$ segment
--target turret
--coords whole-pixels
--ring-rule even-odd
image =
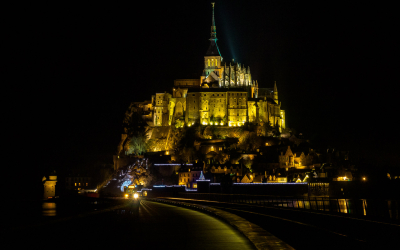
[[[278,105],[278,92],[276,84],[276,81],[274,81],[274,92],[273,90],[274,94],[274,100]]]

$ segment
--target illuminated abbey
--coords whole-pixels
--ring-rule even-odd
[[[170,151],[168,144],[172,127],[178,128],[197,124],[211,126],[216,126],[227,129],[242,126],[247,122],[261,126],[267,123],[272,127],[281,132],[285,129],[285,111],[281,109],[281,104],[278,98],[278,92],[276,82],[272,88],[260,88],[258,82],[252,78],[250,67],[245,67],[237,62],[225,62],[218,48],[214,12],[214,3],[212,3],[212,20],[210,44],[204,58],[204,69],[198,79],[176,79],[172,88],[172,93],[157,93],[151,97],[151,101],[135,102],[130,106],[125,119],[130,119],[132,113],[139,113],[148,126],[148,139],[154,139],[159,141],[159,147],[155,147],[150,151]],[[127,150],[127,132],[126,130],[118,147],[118,155]]]
[[[204,125],[235,126],[240,126],[247,122],[263,123],[268,122],[273,126],[279,127],[280,131],[285,128],[285,111],[281,109],[281,105],[278,99],[278,93],[276,83],[273,88],[259,88],[258,82],[252,78],[250,71],[250,66],[246,68],[238,62],[225,62],[220,53],[217,43],[216,29],[214,15],[214,3],[213,6],[210,45],[204,57],[204,67],[202,75],[197,79],[181,79],[175,80],[172,94],[166,93],[157,93],[153,97],[146,110],[153,110],[152,121],[154,126],[168,126],[175,125],[178,121],[182,126],[189,125],[199,122]]]

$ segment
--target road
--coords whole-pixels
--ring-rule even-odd
[[[40,247],[48,249],[93,249],[97,247],[102,249],[106,248],[119,249],[125,248],[146,249],[227,249],[254,249],[253,245],[241,234],[226,223],[204,213],[180,207],[143,200],[140,206],[135,206],[131,204],[104,212],[95,211],[68,218],[57,219],[36,225],[7,230],[3,243],[6,249],[18,249],[22,247]]]
[[[221,202],[185,199],[181,198],[161,198],[164,199],[204,205],[227,211],[237,215],[261,227],[287,243],[296,249],[355,249],[368,248],[372,246],[382,248],[396,246],[400,232],[400,225],[393,223],[385,223],[377,221],[355,219],[345,215],[329,215],[316,212],[288,209],[282,209],[270,207],[264,207],[248,204],[232,204]]]

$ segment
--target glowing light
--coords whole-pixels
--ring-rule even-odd
[[[154,185],[153,188],[158,188],[173,187],[185,187],[185,185],[173,185],[169,186],[163,185]]]
[[[229,122],[229,126],[232,126],[231,122],[230,124]]]
[[[127,194],[125,194],[125,198],[128,198],[129,195]]]
[[[139,197],[137,193],[135,193],[134,196],[135,200],[136,199]]]
[[[222,185],[219,183],[210,183],[210,185]]]
[[[364,182],[366,179],[366,177],[363,177]]]
[[[175,163],[171,163],[169,164],[154,164],[154,166],[177,166],[182,164],[178,163],[173,164]],[[194,164],[188,163],[188,164],[184,164],[184,165],[191,166]]]
[[[301,183],[301,182],[299,183],[233,183],[233,185],[306,185],[307,183],[308,182]]]

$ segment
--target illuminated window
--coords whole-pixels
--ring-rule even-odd
[[[208,58],[208,65],[210,68],[210,60]]]
[[[214,66],[214,59],[211,59],[212,66]]]
[[[86,183],[86,186],[88,186],[88,183]]]
[[[75,183],[75,186],[77,186],[77,183]]]
[[[217,62],[219,61],[215,60],[215,66],[218,66],[218,63]]]
[[[81,186],[81,183],[79,183],[79,186]]]

